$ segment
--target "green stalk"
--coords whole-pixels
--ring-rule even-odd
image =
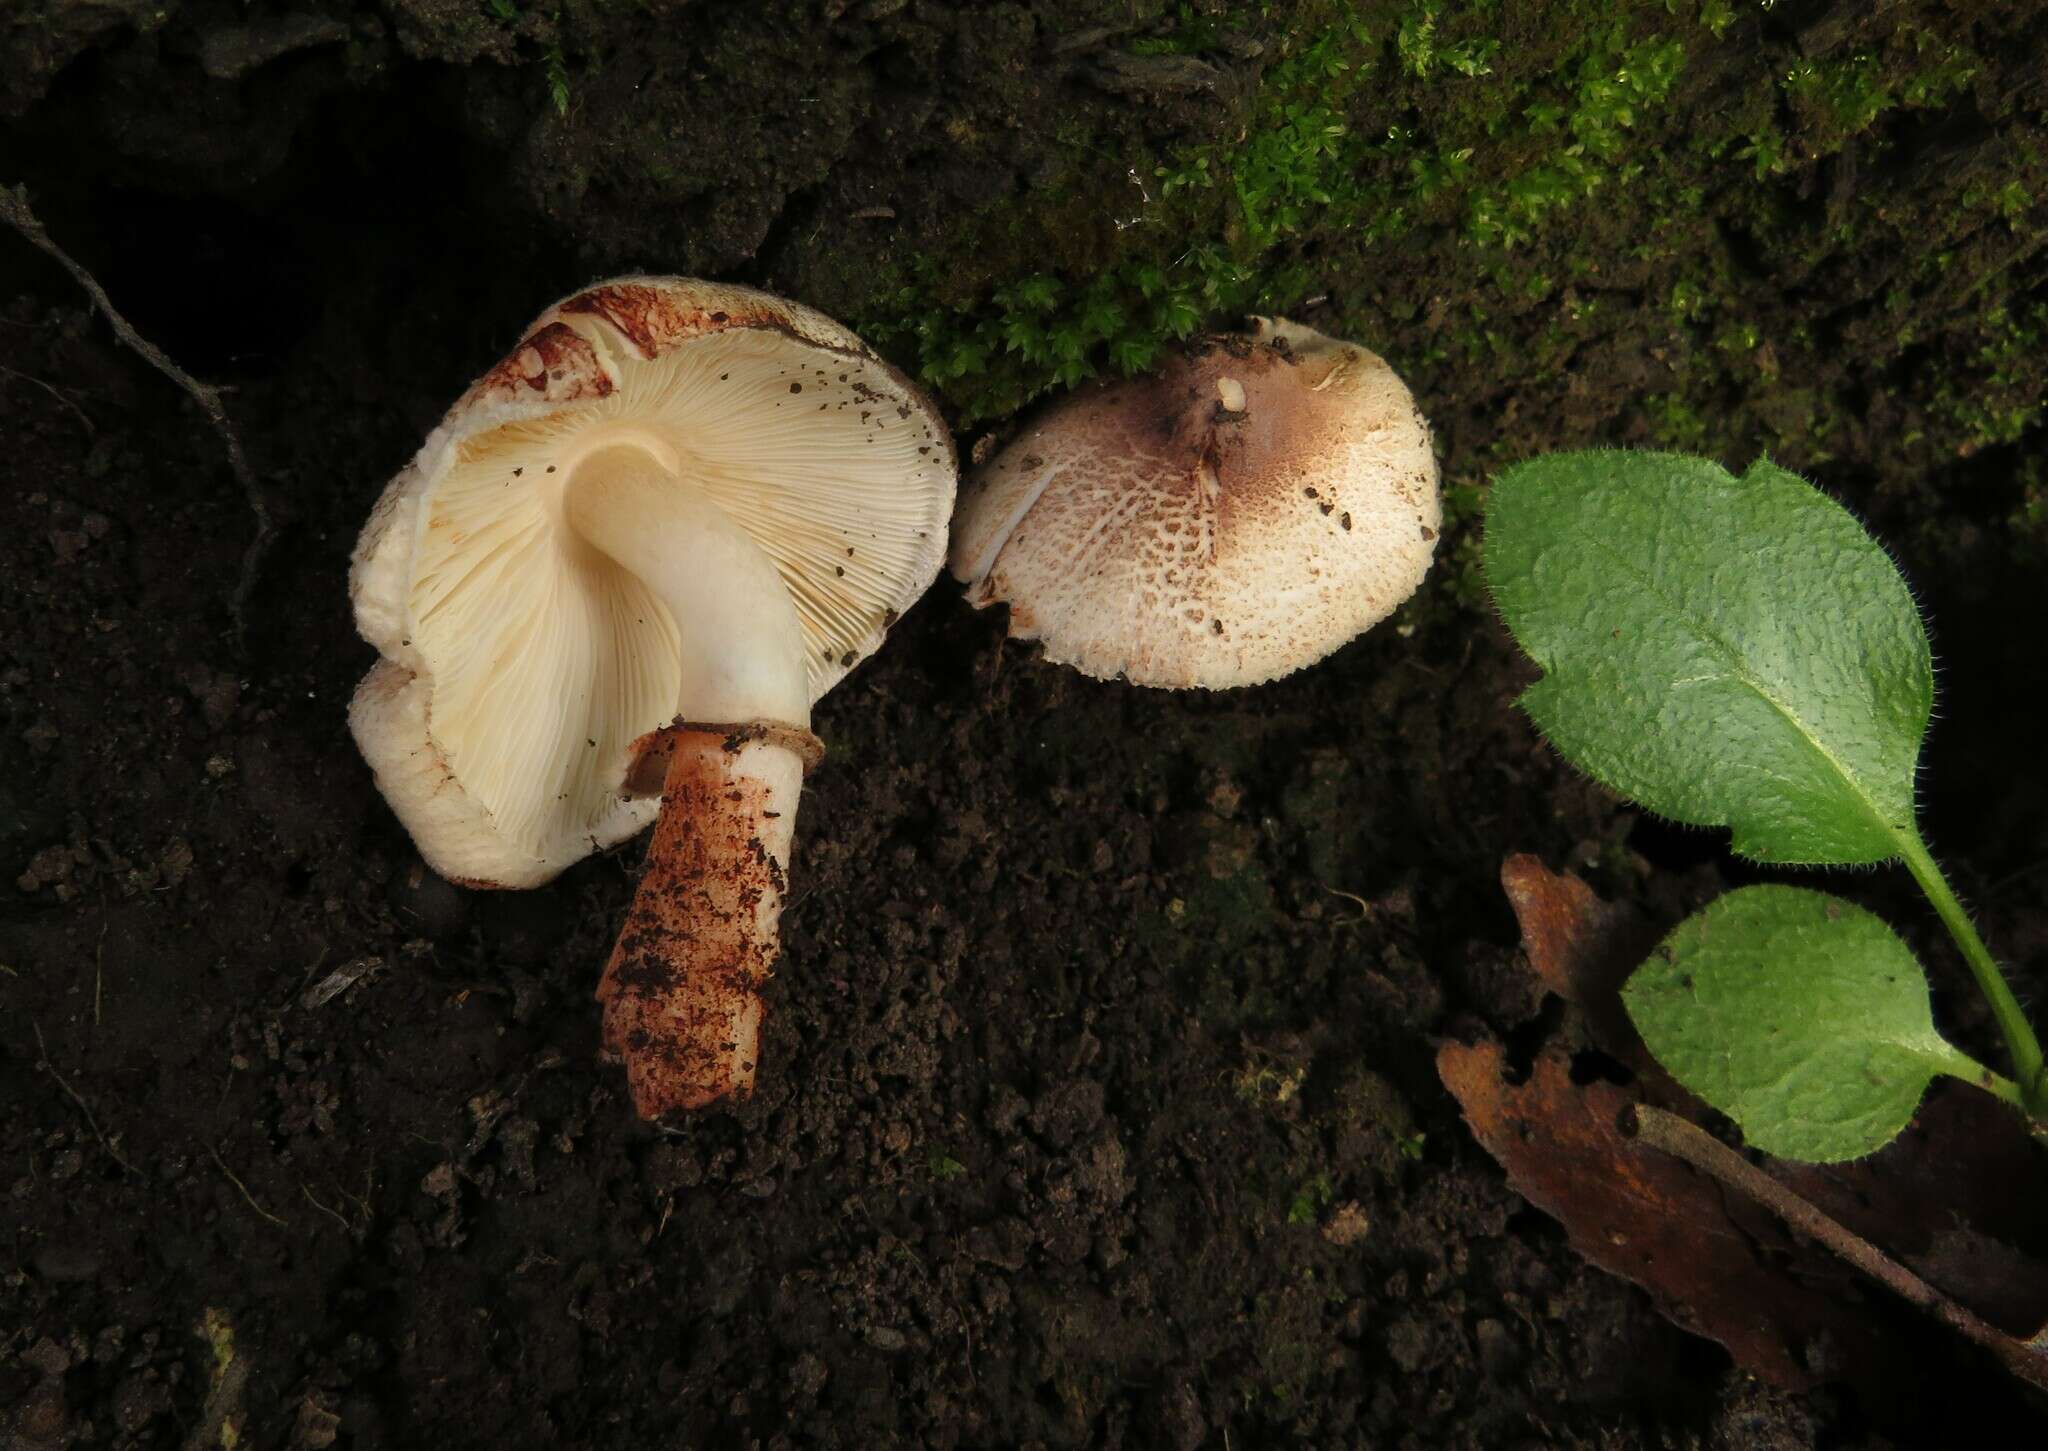
[[[2043,1082],[2043,1051],[2018,1002],[1992,956],[1915,828],[1910,826],[1898,836],[1904,861],[1952,936],[1991,1007],[2007,1047],[2025,1110],[2036,1120],[2048,1119],[2048,1085]]]
[[[1987,1069],[1971,1074],[1959,1073],[1945,1066],[1942,1071],[2002,1101],[2023,1115],[2029,1115],[2028,1106],[2018,1084]]]

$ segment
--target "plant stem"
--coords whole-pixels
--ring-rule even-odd
[[[1973,1342],[1990,1350],[2009,1372],[2040,1389],[2048,1389],[2048,1355],[2034,1345],[2002,1331],[1952,1299],[1686,1119],[1647,1104],[1637,1104],[1625,1129],[1642,1142],[1678,1157],[1727,1186],[1751,1197],[1800,1233],[1814,1239],[1869,1276]]]
[[[2013,1066],[2022,1106],[2036,1120],[2048,1118],[2048,1085],[2043,1082],[2043,1050],[2003,975],[1916,829],[1909,826],[1900,836],[1901,853],[1906,864],[1952,936],[1989,1004],[2004,1038]]]
[[[1980,1065],[1974,1065],[1978,1071],[1968,1074],[1957,1073],[1950,1069],[1943,1070],[1948,1075],[1994,1097],[2024,1114],[2029,1111],[2027,1102],[2018,1084]]]

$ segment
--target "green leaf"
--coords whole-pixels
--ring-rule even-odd
[[[1736,889],[1681,923],[1625,985],[1622,999],[1652,1055],[1685,1087],[1736,1121],[1751,1145],[1775,1156],[1830,1163],[1867,1155],[1886,1145],[1909,1122],[1931,1079],[1941,1072],[1983,1084],[1991,1075],[1935,1031],[1924,973],[1910,949],[1876,916],[1829,894],[1771,884]]]
[[[1933,702],[1930,652],[1916,606],[1891,560],[1845,510],[1793,475],[1761,459],[1739,480],[1708,460],[1642,451],[1548,455],[1509,469],[1491,489],[1484,543],[1485,573],[1509,630],[1545,674],[1519,701],[1555,746],[1577,767],[1661,815],[1696,825],[1733,827],[1733,849],[1756,860],[1787,863],[1873,863],[1897,856],[1913,831],[1915,766]]]

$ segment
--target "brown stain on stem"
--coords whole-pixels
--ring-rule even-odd
[[[763,1004],[761,990],[779,957],[779,917],[786,886],[784,865],[765,841],[779,839],[767,785],[737,768],[748,740],[736,738],[729,728],[674,731],[662,807],[649,847],[646,870],[598,989],[605,1052],[623,1062],[637,1111],[644,1120],[748,1097],[754,1087]]]

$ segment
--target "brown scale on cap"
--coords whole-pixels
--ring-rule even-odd
[[[673,290],[630,281],[598,285],[560,302],[558,311],[567,315],[596,315],[606,320],[644,355],[652,357],[688,338],[728,328],[770,327],[784,331],[794,331],[790,315],[762,296],[749,300],[751,305],[727,309],[693,305]]]
[[[524,399],[536,394],[550,403],[567,403],[610,396],[615,386],[601,365],[592,343],[562,322],[551,322],[537,328],[475,384],[466,403],[488,403],[493,397]]]
[[[1121,675],[1146,686],[1225,688],[1273,679],[1313,662],[1382,618],[1413,591],[1429,565],[1440,509],[1430,435],[1406,388],[1381,359],[1366,350],[1288,323],[1261,320],[1255,334],[1205,338],[1149,376],[1094,385],[1053,406],[977,474],[957,514],[950,564],[975,606],[1008,603],[1012,636],[1042,639],[1047,657],[1100,677]]]

